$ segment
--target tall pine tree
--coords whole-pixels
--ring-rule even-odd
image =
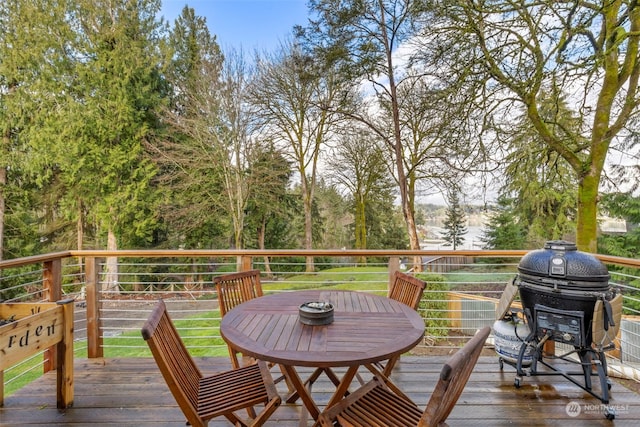
[[[445,230],[442,236],[443,236],[444,240],[452,246],[453,250],[456,250],[465,240],[464,235],[468,232],[466,225],[467,219],[464,211],[460,204],[459,197],[459,191],[455,189],[448,192],[447,197],[447,203],[446,218],[443,224]]]
[[[73,43],[74,36],[66,20],[72,0],[2,0],[0,4],[0,260],[6,255],[23,256],[40,252],[41,243],[47,240],[36,236],[47,228],[43,221],[51,221],[53,208],[46,198],[55,200],[52,184],[54,176],[51,142],[56,133],[47,132],[48,124],[64,102],[69,92],[70,47]]]
[[[159,8],[159,0],[79,0],[76,9],[70,12],[69,16],[78,32],[75,48],[77,59],[72,77],[73,83],[65,109],[60,112],[56,124],[60,133],[56,146],[57,162],[61,171],[60,180],[66,191],[63,203],[72,207],[78,224],[87,224],[89,229],[94,232],[94,245],[111,249],[145,246],[151,240],[156,227],[156,204],[159,199],[153,184],[156,170],[145,149],[160,125],[158,111],[163,102],[164,90],[160,73],[162,61],[160,47],[161,23],[155,19]]]

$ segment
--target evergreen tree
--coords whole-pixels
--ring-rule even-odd
[[[289,248],[295,245],[295,235],[290,228],[290,218],[298,214],[290,208],[295,204],[292,195],[287,190],[292,173],[291,166],[283,154],[271,144],[264,144],[257,149],[251,170],[254,185],[247,202],[244,233],[245,247],[262,249],[269,248]],[[264,258],[264,268],[267,273],[271,271],[268,257]]]
[[[464,235],[468,232],[466,225],[467,220],[466,215],[462,207],[461,207],[458,195],[460,192],[454,189],[448,192],[447,199],[447,203],[446,218],[443,224],[445,231],[442,235],[445,241],[453,247],[453,251],[465,241]]]
[[[510,199],[504,196],[500,196],[497,201],[497,205],[494,212],[483,230],[483,234],[480,240],[486,243],[486,249],[498,249],[502,250],[517,249],[523,249],[527,247],[525,243],[526,241],[527,229],[518,218],[514,210],[514,199]]]
[[[599,253],[631,258],[636,258],[640,252],[640,197],[635,197],[630,193],[610,193],[602,196],[602,208],[608,215],[625,220],[627,225],[627,232],[623,234],[608,234],[602,233],[598,240]]]
[[[161,208],[163,218],[172,226],[169,232],[167,244],[186,248],[225,247],[230,245],[228,238],[232,230],[231,217],[225,209],[223,168],[229,169],[224,161],[222,151],[219,155],[214,152],[220,144],[218,134],[228,129],[221,118],[223,54],[214,36],[210,34],[205,18],[196,15],[193,8],[185,6],[168,35],[167,42],[171,49],[171,57],[165,74],[171,89],[171,101],[164,111],[163,117],[169,128],[166,137],[154,141],[155,161],[160,169],[159,179],[167,189]]]
[[[401,208],[395,205],[396,194],[391,187],[385,189],[381,189],[379,194],[370,199],[366,207],[367,239],[367,249],[410,249],[409,240],[406,230]]]
[[[64,221],[56,210],[61,188],[56,181],[57,169],[52,154],[52,143],[59,133],[50,131],[50,124],[71,92],[70,86],[71,48],[75,37],[67,21],[72,1],[32,0],[6,0],[0,2],[0,259],[8,253],[12,256],[31,255],[42,251],[42,243],[50,240],[48,235],[42,236],[54,221],[57,227],[64,227]]]
[[[516,216],[525,227],[527,232],[526,247],[534,248],[543,246],[545,241],[561,239],[575,240],[575,222],[577,210],[577,193],[575,189],[578,184],[566,160],[542,141],[542,137],[537,134],[524,112],[514,122],[514,133],[509,143],[509,150],[504,162],[505,166],[504,171],[506,182],[500,192],[506,199],[514,197],[513,209]],[[551,123],[555,122],[555,126],[548,125],[550,129],[559,134],[568,129],[578,128],[579,122],[563,97],[558,94],[544,92],[539,113]]]
[[[160,128],[159,107],[164,101],[165,91],[160,71],[162,61],[159,39],[162,33],[161,23],[155,19],[160,6],[158,0],[143,0],[134,2],[126,0],[78,0],[66,17],[76,32],[72,47],[74,54],[74,68],[68,75],[60,76],[60,80],[69,81],[69,87],[63,103],[49,113],[49,119],[42,128],[56,137],[47,140],[44,133],[38,140],[41,151],[51,151],[55,157],[55,167],[57,183],[63,191],[58,202],[69,224],[75,224],[79,239],[78,246],[91,241],[93,246],[113,249],[146,246],[152,241],[157,227],[157,202],[161,200],[154,185],[156,170],[145,149]],[[83,239],[85,228],[93,234]]]

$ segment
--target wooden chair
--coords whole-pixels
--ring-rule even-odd
[[[387,296],[393,299],[411,307],[415,310],[418,310],[419,304],[426,286],[425,282],[413,276],[397,271],[394,273],[394,279]],[[398,356],[376,365],[381,369],[385,376],[389,376],[400,358],[400,354]]]
[[[215,277],[213,281],[218,295],[220,313],[222,317],[237,305],[249,300],[263,296],[260,278],[260,270],[251,270],[240,272],[227,274]],[[231,359],[232,366],[239,369],[240,363],[238,356],[239,352],[228,345],[229,354]]]
[[[220,312],[222,317],[237,305],[249,300],[263,296],[260,278],[260,271],[256,269],[247,271],[232,273],[215,277],[214,282],[218,296]],[[227,345],[233,368],[239,368],[241,365],[238,355],[241,353]],[[291,390],[291,386],[283,369],[281,368],[282,374],[273,380],[277,383],[284,379]],[[269,362],[268,366],[271,370],[275,364]]]
[[[261,362],[241,368],[204,377],[180,338],[163,301],[160,300],[142,328],[142,335],[149,346],[156,362],[170,390],[187,419],[188,424],[195,426],[206,426],[209,420],[222,415],[236,425],[261,426],[279,406],[281,401],[266,364]],[[234,413],[244,409],[254,416],[252,420],[243,420]],[[264,404],[264,408],[256,417],[253,407]]]
[[[387,296],[390,298],[403,303],[416,310],[418,309],[426,284],[425,282],[413,276],[397,271],[394,273],[394,279]]]
[[[491,329],[489,326],[483,328],[449,359],[442,368],[439,379],[424,411],[420,410],[418,406],[407,398],[393,393],[375,378],[349,395],[340,402],[321,413],[319,420],[321,425],[327,427],[333,427],[336,422],[342,427],[353,426],[361,426],[365,427],[376,426],[414,426],[425,427],[446,426],[445,421],[451,412],[463,390],[476,363]]]
[[[260,270],[245,271],[227,274],[215,277],[213,280],[218,296],[221,316],[223,316],[237,305],[254,298],[263,296],[260,278]]]

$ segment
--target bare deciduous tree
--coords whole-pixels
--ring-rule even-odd
[[[327,166],[331,179],[353,199],[354,210],[355,249],[367,249],[367,235],[366,206],[381,193],[386,191],[394,185],[390,175],[387,171],[385,157],[385,149],[376,137],[366,129],[345,129],[337,142],[332,162]],[[362,262],[366,263],[366,259],[362,258]]]
[[[475,86],[478,97],[502,116],[494,116],[497,133],[512,119],[511,110],[514,104],[523,106],[528,118],[542,141],[564,158],[571,167],[578,181],[577,245],[582,250],[596,252],[598,192],[606,163],[607,153],[620,144],[625,128],[638,113],[640,69],[640,4],[618,0],[587,2],[544,0],[536,2],[486,1],[459,1],[434,2],[428,30],[424,36],[430,40],[429,50],[447,65],[443,70]],[[561,117],[542,115],[541,102],[549,102],[540,95],[544,92],[569,95],[568,102],[574,108],[581,125],[576,128],[561,128]]]
[[[320,73],[311,58],[304,56],[297,47],[289,43],[284,43],[278,52],[260,59],[257,66],[257,75],[251,89],[251,102],[255,109],[254,115],[262,124],[262,132],[282,148],[282,152],[290,159],[300,181],[303,201],[305,220],[304,249],[313,249],[312,218],[312,208],[321,152],[327,141],[331,139],[331,133],[336,120],[335,114],[322,106],[331,105],[339,94],[333,75],[329,73]],[[314,271],[313,258],[307,256],[306,265],[307,271]]]

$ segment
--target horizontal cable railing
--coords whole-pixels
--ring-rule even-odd
[[[518,263],[526,251],[399,251],[334,250],[303,251],[291,250],[257,251],[184,250],[146,251],[72,251],[0,262],[0,300],[7,302],[27,302],[54,301],[70,298],[74,300],[74,350],[77,357],[137,357],[150,355],[139,331],[158,298],[163,298],[190,350],[197,356],[227,356],[227,348],[217,329],[221,320],[213,279],[230,272],[255,268],[260,270],[264,293],[286,292],[304,289],[345,289],[386,294],[393,271],[401,270],[415,274],[428,283],[418,310],[425,321],[425,339],[414,351],[421,354],[458,347],[480,327],[494,325],[496,305],[506,284],[516,276]],[[611,272],[611,283],[624,296],[624,316],[616,352],[609,353],[614,364],[637,368],[640,364],[640,260],[600,256]],[[34,369],[34,362],[47,366],[42,358],[32,358],[4,371],[4,384],[8,391],[42,372],[41,368]],[[306,272],[307,257],[313,257],[314,272]]]

